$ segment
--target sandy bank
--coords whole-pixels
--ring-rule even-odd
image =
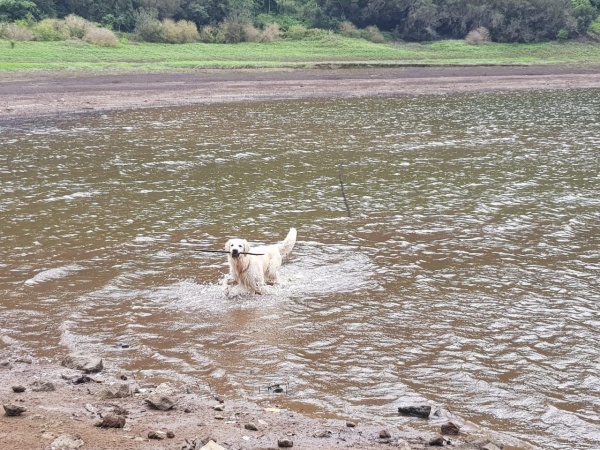
[[[406,67],[386,68],[366,67],[340,68],[336,66],[318,69],[288,69],[268,70],[264,69],[234,70],[217,69],[167,73],[127,73],[123,74],[54,72],[5,72],[0,75],[0,122],[43,116],[150,107],[262,100],[375,96],[384,96],[549,89],[600,88],[600,65],[580,66],[511,66],[437,67]]]

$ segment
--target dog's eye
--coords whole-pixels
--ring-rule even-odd
[[[242,245],[238,245],[239,248],[242,248]]]

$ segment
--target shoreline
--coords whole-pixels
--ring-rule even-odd
[[[111,73],[107,72],[31,71],[3,72],[0,81],[0,123],[17,123],[41,117],[52,117],[143,108],[166,107],[234,102],[365,97],[388,97],[412,95],[518,91],[529,90],[556,90],[600,87],[600,65],[466,66],[406,66],[400,67],[352,66],[348,67],[332,64],[316,68],[264,69],[203,69],[191,71]]]
[[[537,448],[506,435],[483,429],[464,421],[442,409],[433,409],[429,418],[410,417],[408,422],[419,421],[419,431],[401,424],[390,426],[353,422],[351,417],[345,420],[311,418],[278,405],[276,393],[266,405],[235,398],[223,398],[199,386],[182,386],[173,381],[158,387],[117,368],[105,367],[99,371],[87,372],[62,365],[58,362],[39,362],[26,357],[0,361],[1,402],[3,406],[23,407],[27,410],[17,416],[10,416],[0,409],[0,447],[13,450],[36,448],[131,450],[172,449],[200,450],[210,439],[226,450],[250,449],[261,450],[283,448],[279,441],[290,440],[295,448],[310,450],[338,450],[350,448],[420,450],[440,446],[449,446],[458,450],[529,450]],[[167,403],[166,397],[175,405],[164,410],[146,401],[163,388],[169,389],[161,396],[161,403]],[[442,430],[442,426],[451,422],[459,427],[458,434]],[[120,422],[118,428],[106,425],[116,417]],[[60,439],[78,443],[62,448]],[[22,392],[14,392],[19,385]]]

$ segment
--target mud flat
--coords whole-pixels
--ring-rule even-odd
[[[0,122],[36,117],[152,107],[247,101],[263,101],[283,99],[328,98],[433,94],[551,89],[600,88],[600,65],[571,66],[563,65],[533,66],[403,66],[397,67],[353,66],[345,67],[334,64],[325,64],[317,68],[291,69],[252,69],[242,70],[206,69],[193,71],[161,73],[95,73],[27,71],[21,72],[3,72],[0,77]]]

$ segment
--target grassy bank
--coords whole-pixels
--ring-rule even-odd
[[[54,70],[67,69],[92,70],[165,70],[208,67],[271,67],[304,66],[322,63],[360,63],[400,65],[421,64],[443,65],[454,64],[468,65],[487,64],[587,64],[600,62],[600,44],[573,42],[553,42],[530,44],[505,44],[489,43],[482,45],[470,45],[462,41],[440,41],[422,44],[414,43],[394,43],[376,44],[360,39],[350,39],[335,34],[316,40],[292,41],[283,40],[271,43],[211,44],[170,44],[132,43],[122,44],[117,48],[103,48],[77,41],[41,42],[18,42],[0,41],[0,71],[38,69]]]

